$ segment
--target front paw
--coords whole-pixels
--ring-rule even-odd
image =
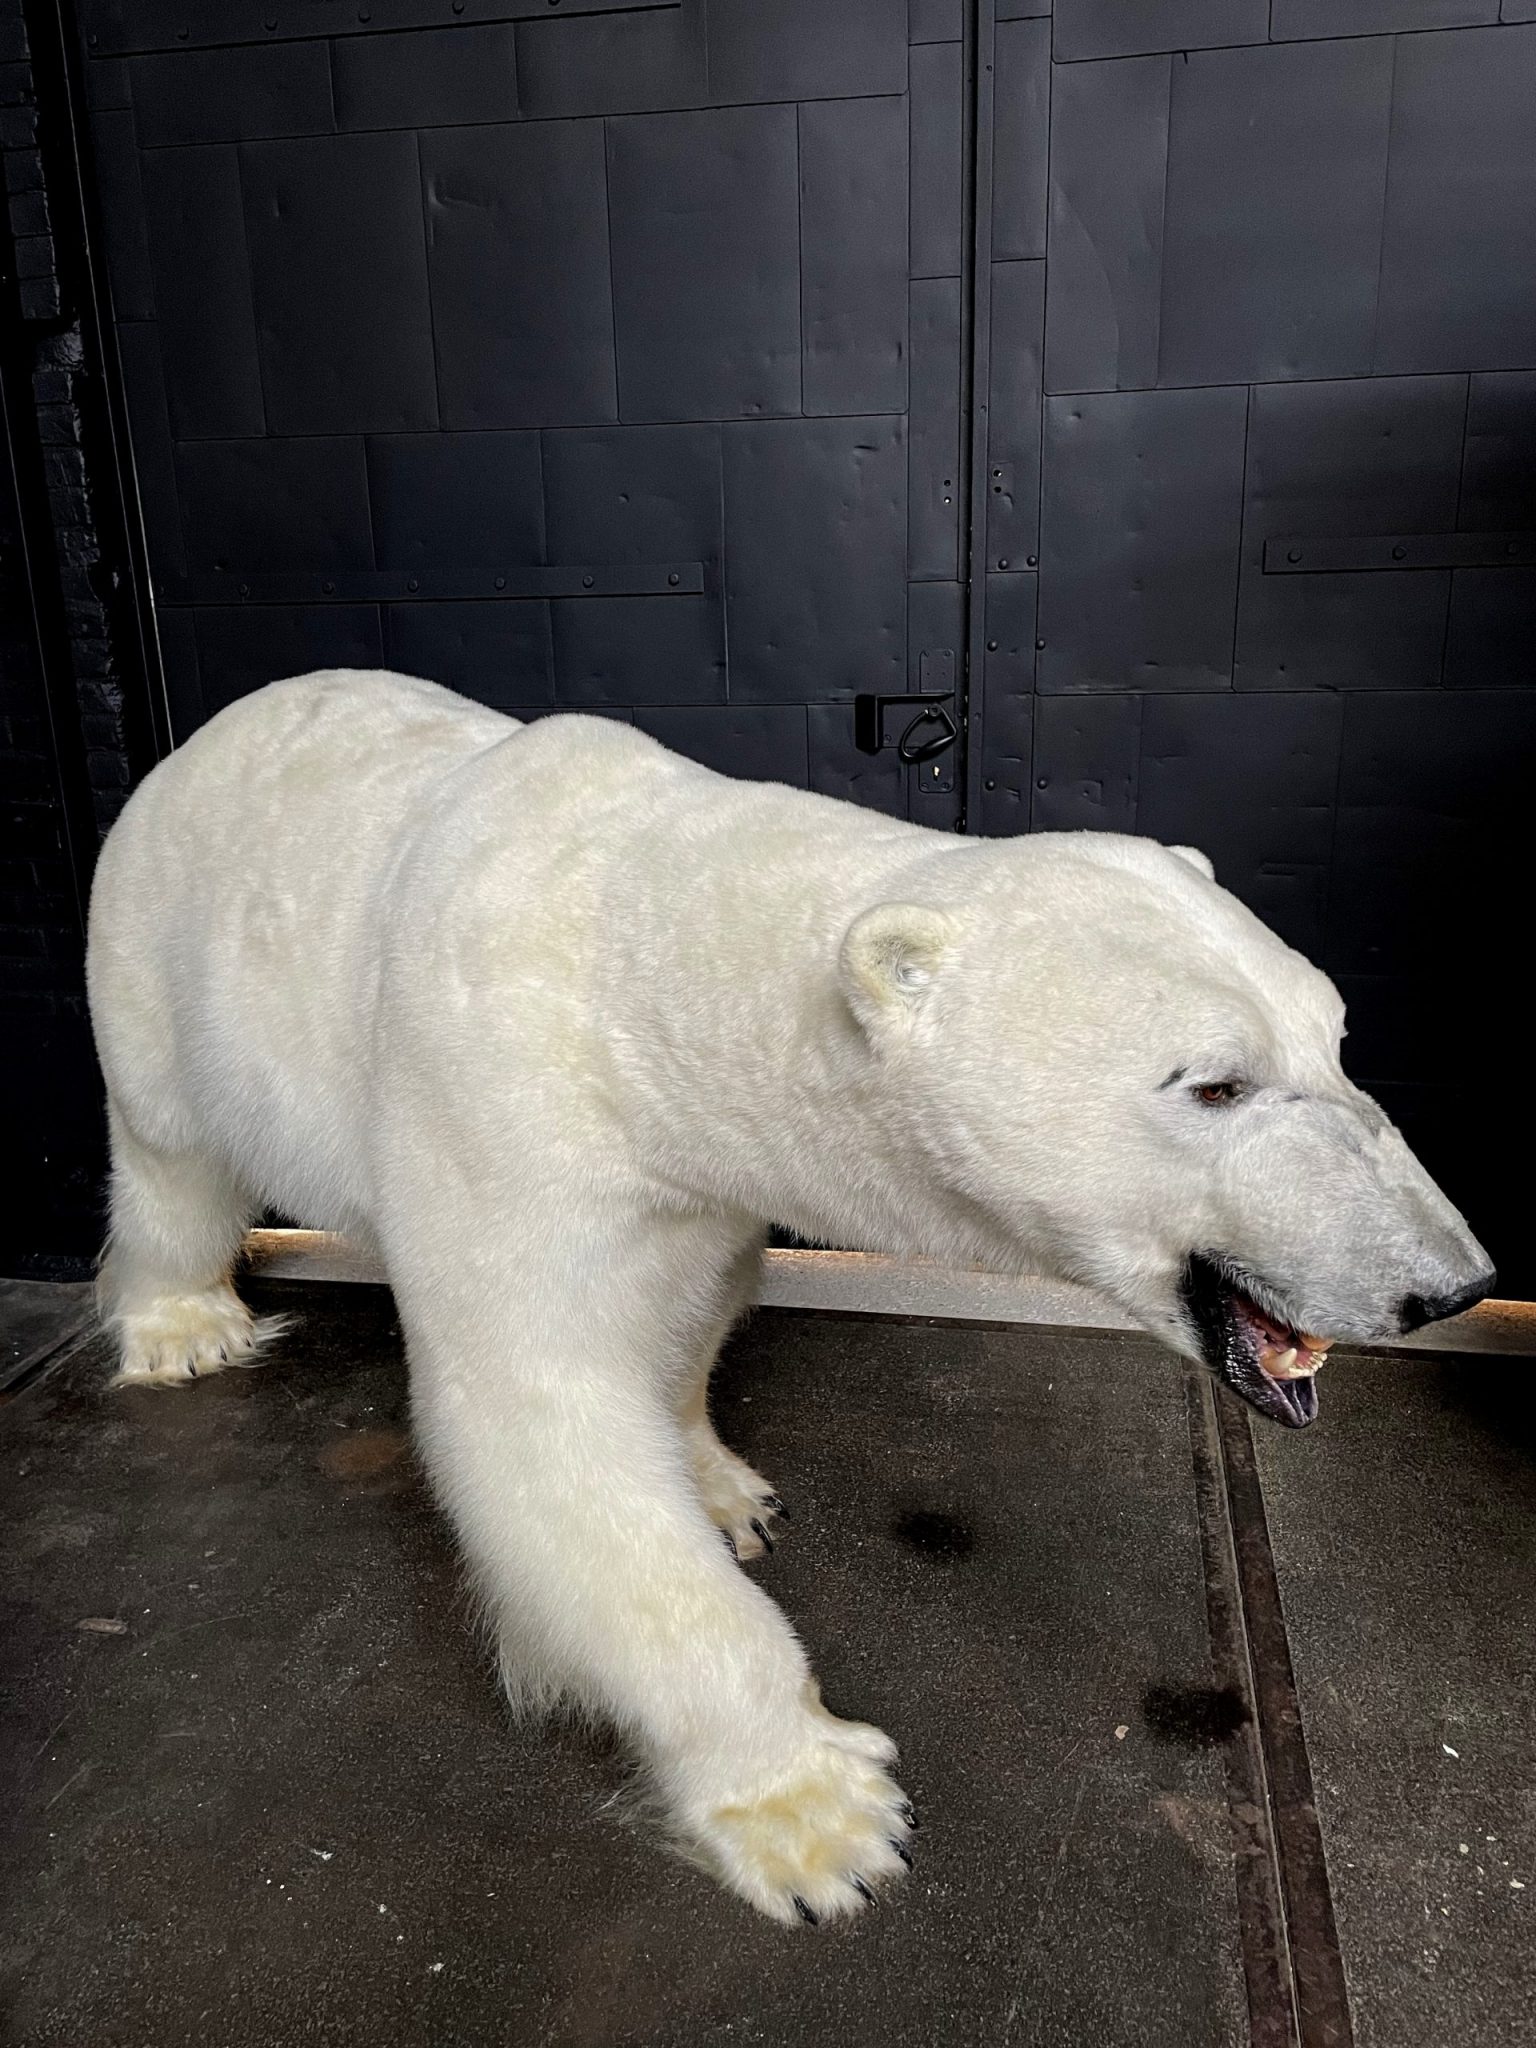
[[[763,1913],[787,1924],[812,1924],[859,1911],[874,1901],[877,1887],[904,1875],[912,1863],[910,1840],[914,1823],[910,1802],[882,1766],[894,1760],[894,1744],[878,1729],[819,1715],[827,1732],[814,1737],[786,1764],[701,1807],[683,1831],[692,1858]]]

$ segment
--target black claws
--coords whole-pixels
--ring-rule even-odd
[[[751,1529],[761,1541],[766,1551],[771,1554],[775,1548],[775,1544],[768,1531],[762,1522],[754,1519],[750,1524]]]
[[[910,1830],[917,1831],[920,1825],[910,1801],[903,1801],[897,1808],[898,1815]]]
[[[901,1842],[894,1838],[889,1838],[889,1844],[893,1851],[908,1869],[913,1868],[913,1860],[910,1850]]]
[[[729,1530],[723,1528],[720,1533],[733,1558],[739,1560],[739,1552],[734,1538]]]
[[[859,1874],[851,1874],[848,1881],[854,1890],[869,1904],[875,1904],[875,1894],[865,1880]]]
[[[792,1521],[793,1517],[783,1500],[776,1494],[771,1494],[764,1499],[762,1504],[768,1512],[778,1517],[787,1523]]]
[[[792,1895],[794,1907],[802,1920],[810,1926],[819,1926],[820,1916],[798,1895]]]

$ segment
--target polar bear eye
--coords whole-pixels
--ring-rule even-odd
[[[1198,1085],[1191,1091],[1198,1101],[1209,1106],[1217,1106],[1230,1103],[1235,1100],[1240,1092],[1240,1085],[1235,1079]]]

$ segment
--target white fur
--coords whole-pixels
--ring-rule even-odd
[[[1219,1245],[1282,1284],[1303,1328],[1368,1338],[1388,1328],[1403,1294],[1444,1292],[1481,1269],[1466,1228],[1338,1064],[1339,1002],[1330,985],[1214,884],[1202,856],[1095,834],[963,842],[798,791],[716,777],[613,721],[564,715],[525,728],[422,681],[330,671],[272,686],[226,710],[146,780],[106,844],[92,902],[89,985],[114,1134],[112,1249],[103,1280],[127,1379],[188,1379],[250,1349],[254,1334],[227,1281],[241,1232],[260,1205],[373,1242],[385,1259],[407,1334],[417,1439],[493,1625],[510,1694],[532,1705],[568,1698],[616,1723],[644,1758],[676,1839],[739,1893],[779,1919],[844,1912],[903,1866],[905,1826],[887,1737],[826,1713],[788,1621],[733,1560],[773,1513],[770,1488],[714,1439],[704,1389],[722,1338],[750,1296],[766,1218],[829,1241],[1090,1281],[1186,1351],[1178,1278],[1190,1249]],[[1240,1105],[1210,1112],[1167,1075],[1220,1079],[1235,1065],[1253,1082]]]

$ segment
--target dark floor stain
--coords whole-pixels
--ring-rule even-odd
[[[1230,1740],[1250,1718],[1248,1707],[1235,1687],[1159,1685],[1148,1686],[1142,1697],[1142,1714],[1149,1731],[1158,1739],[1195,1748],[1214,1748]]]
[[[974,1533],[970,1526],[958,1518],[939,1510],[911,1509],[899,1513],[893,1525],[893,1535],[923,1556],[945,1561],[956,1561],[970,1556],[975,1544]]]
[[[375,1428],[355,1431],[329,1445],[318,1454],[317,1463],[331,1478],[343,1480],[363,1480],[376,1478],[396,1465],[409,1450],[409,1437],[403,1429]]]

